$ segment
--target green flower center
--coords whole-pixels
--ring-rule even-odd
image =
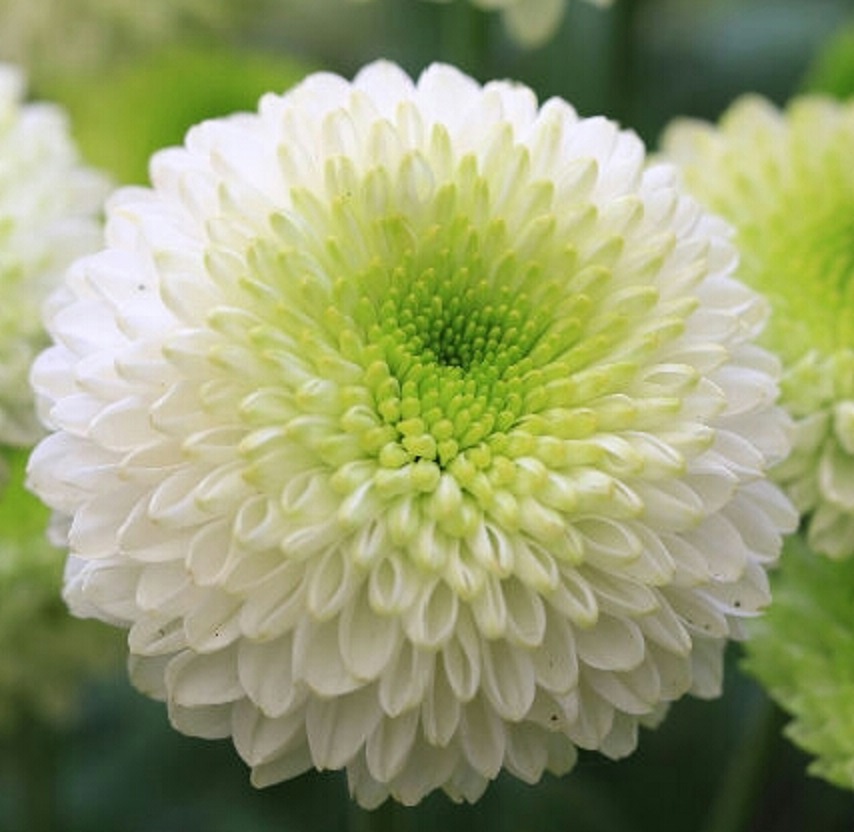
[[[854,195],[818,192],[812,187],[809,193],[790,194],[778,210],[773,212],[766,228],[747,227],[741,235],[746,269],[758,276],[757,285],[774,295],[778,313],[772,319],[768,336],[775,348],[793,360],[812,348],[828,353],[841,348],[854,348],[854,318],[844,311],[854,308]]]
[[[494,431],[507,431],[520,416],[524,403],[525,375],[529,362],[525,362],[545,325],[533,315],[526,294],[515,296],[506,286],[493,290],[487,280],[476,281],[469,266],[451,266],[441,275],[432,266],[407,281],[405,265],[395,270],[386,300],[378,307],[377,320],[366,332],[368,342],[380,348],[391,382],[375,387],[378,410],[386,422],[397,426],[400,444],[412,460],[437,460],[443,468],[461,451],[475,446]]]
[[[663,299],[646,274],[673,251],[672,233],[645,240],[644,256],[627,265],[619,263],[625,239],[612,225],[596,223],[597,210],[582,199],[561,213],[548,183],[517,181],[509,197],[465,156],[449,181],[400,182],[381,169],[350,179],[325,200],[295,189],[293,210],[272,217],[274,235],[254,241],[246,255],[248,270],[238,282],[234,311],[217,311],[209,323],[228,340],[215,360],[233,362],[240,421],[249,428],[240,450],[247,462],[242,478],[271,497],[291,520],[325,529],[331,511],[352,541],[354,559],[395,548],[446,579],[462,597],[474,597],[488,572],[505,575],[518,569],[502,560],[510,551],[490,541],[490,534],[515,534],[572,563],[579,557],[580,545],[567,524],[567,516],[637,517],[643,506],[622,480],[657,450],[618,435],[676,419],[685,385],[697,383],[694,372],[637,373],[670,340],[680,336],[698,301],[692,296]],[[233,258],[211,256],[211,271],[234,281]],[[677,453],[658,455],[656,465],[681,469],[685,460]],[[621,204],[627,225],[643,215],[639,202]],[[532,568],[526,580],[551,585],[552,578],[520,557]],[[519,151],[515,169],[524,169],[525,149]],[[246,349],[233,350],[234,335],[242,338]]]

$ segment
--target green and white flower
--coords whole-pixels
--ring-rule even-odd
[[[502,82],[481,86],[449,66],[432,66],[415,83],[394,65],[377,62],[349,81],[317,73],[287,94],[264,96],[258,112],[205,123],[190,131],[184,146],[153,157],[153,188],[120,190],[109,205],[106,250],[73,266],[49,324],[56,344],[39,357],[33,375],[43,416],[54,431],[30,458],[30,484],[67,522],[66,598],[75,612],[130,629],[131,675],[139,689],[166,702],[177,729],[207,738],[230,736],[261,786],[311,769],[346,769],[357,801],[374,807],[390,795],[410,805],[439,787],[457,799],[475,800],[503,767],[528,782],[572,767],[578,746],[619,758],[634,749],[639,723],[651,722],[684,693],[713,697],[720,690],[722,649],[769,600],[766,572],[797,516],[765,471],[789,452],[786,417],[776,405],[778,362],[754,343],[767,315],[764,301],[735,278],[737,258],[725,225],[683,194],[669,165],[646,166],[643,143],[604,118],[582,119],[560,99],[538,106],[530,89]]]
[[[104,178],[83,166],[72,143],[64,113],[49,104],[23,104],[24,78],[16,68],[0,64],[0,289],[3,298],[0,304],[0,446],[29,446],[44,433],[35,415],[28,375],[33,358],[48,344],[41,317],[41,307],[47,296],[60,284],[62,272],[77,256],[94,251],[103,243],[98,215],[108,187]]]
[[[734,225],[744,280],[769,298],[774,312],[761,342],[783,359],[782,403],[797,422],[792,456],[774,472],[801,512],[807,516],[807,540],[812,549],[836,559],[854,555],[854,279],[854,174],[849,157],[854,135],[854,106],[811,95],[793,101],[784,112],[758,97],[744,97],[724,115],[718,127],[691,121],[676,122],[664,135],[663,153],[682,166],[688,190]]]
[[[844,788],[854,789],[854,623],[851,612],[854,607],[854,557],[838,562],[816,556],[799,537],[792,537],[786,542],[781,568],[773,579],[774,601],[766,617],[751,626],[751,637],[747,643],[747,668],[765,685],[772,696],[794,718],[784,731],[796,744],[816,756],[809,768],[810,772]]]

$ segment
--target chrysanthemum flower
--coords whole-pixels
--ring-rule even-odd
[[[783,112],[758,97],[747,97],[734,104],[717,127],[693,121],[676,122],[663,136],[664,154],[682,165],[687,186],[698,198],[733,224],[742,256],[742,278],[769,298],[774,312],[762,342],[783,359],[782,403],[797,422],[792,456],[774,472],[801,512],[809,516],[807,536],[810,547],[835,559],[854,555],[854,280],[851,232],[854,207],[854,171],[848,158],[854,137],[854,106],[811,96],[797,99]]]
[[[62,111],[48,104],[22,104],[24,80],[18,69],[0,64],[0,292],[0,446],[25,446],[33,444],[43,433],[35,415],[28,375],[33,358],[47,343],[41,318],[41,306],[48,294],[60,283],[62,272],[78,256],[96,250],[102,243],[100,222],[97,217],[108,189],[104,178],[81,165]]]
[[[414,83],[394,65],[378,62],[352,81],[318,73],[286,95],[264,97],[258,113],[204,123],[152,161],[153,189],[123,190],[108,207],[107,250],[75,264],[50,326],[57,344],[40,356],[33,374],[44,415],[54,430],[31,457],[30,485],[69,522],[66,597],[74,611],[129,628],[132,679],[141,690],[165,701],[177,729],[207,738],[230,736],[261,786],[309,769],[346,769],[357,801],[374,807],[389,795],[412,804],[435,788],[474,801],[503,767],[527,781],[572,767],[577,745],[619,758],[636,744],[637,727],[686,692],[709,697],[720,690],[722,646],[768,601],[766,574],[795,515],[764,471],[788,450],[785,416],[775,405],[777,363],[752,343],[765,319],[765,303],[732,276],[737,260],[723,224],[678,190],[670,166],[646,167],[642,142],[603,118],[581,119],[560,99],[538,106],[530,89],[505,83],[480,85],[448,66],[433,66]]]
[[[780,571],[774,578],[774,601],[767,616],[752,626],[748,649],[747,667],[767,688],[769,692],[794,718],[785,732],[795,743],[816,756],[809,768],[810,772],[842,787],[854,790],[854,618],[854,557],[839,563],[815,556],[797,536],[787,542]]]

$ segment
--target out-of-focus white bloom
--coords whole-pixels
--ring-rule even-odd
[[[389,796],[411,804],[438,787],[458,799],[475,800],[503,767],[527,781],[571,768],[578,745],[618,758],[635,748],[637,729],[686,692],[709,697],[720,691],[722,647],[768,602],[766,571],[796,517],[764,470],[788,451],[785,416],[775,407],[777,362],[752,342],[765,321],[765,303],[733,277],[737,259],[725,226],[679,190],[670,166],[646,167],[643,143],[604,118],[582,119],[562,100],[538,104],[528,88],[501,82],[481,86],[449,66],[433,66],[414,82],[395,66],[377,62],[349,81],[315,74],[284,96],[266,95],[257,113],[204,123],[152,162],[153,188],[121,190],[108,206],[107,249],[73,267],[49,325],[56,342],[33,371],[43,416],[54,431],[31,456],[30,484],[67,522],[66,598],[75,612],[129,628],[132,679],[141,690],[165,701],[177,729],[204,737],[231,737],[261,786],[309,769],[346,769],[357,801],[373,807]]]
[[[22,103],[24,79],[18,68],[0,64],[0,318],[0,464],[3,470],[0,497],[0,731],[11,728],[21,717],[52,718],[67,712],[81,677],[118,656],[114,642],[65,614],[60,597],[63,555],[44,540],[47,513],[37,499],[23,490],[24,452],[19,448],[33,445],[43,434],[35,412],[28,376],[33,359],[49,342],[42,323],[42,303],[60,285],[62,273],[76,257],[96,250],[104,244],[99,216],[107,190],[107,180],[81,164],[63,113],[56,106]]]
[[[795,99],[784,112],[753,95],[739,100],[723,117],[719,127],[683,119],[670,127],[663,140],[664,153],[682,166],[687,186],[698,198],[734,225],[742,255],[744,280],[769,297],[774,313],[762,343],[780,356],[784,367],[781,402],[797,422],[791,457],[773,473],[808,519],[807,540],[813,550],[837,559],[854,555],[854,249],[851,244],[854,225],[854,172],[849,159],[854,136],[854,103],[841,104],[816,95]]]
[[[503,23],[509,35],[520,44],[526,47],[540,46],[552,37],[561,23],[568,0],[470,0],[473,4],[487,10],[498,10],[501,14]],[[590,4],[602,7],[609,7],[614,0],[587,0]]]
[[[10,66],[0,65],[0,294],[0,445],[32,445],[42,433],[34,411],[28,375],[33,358],[47,343],[41,319],[41,306],[48,294],[59,285],[62,272],[79,255],[93,251],[102,244],[101,227],[97,217],[108,189],[104,178],[83,166],[71,141],[63,112],[48,104],[22,104],[24,82],[20,71]]]
[[[511,38],[524,47],[531,48],[544,44],[555,34],[563,18],[568,0],[468,0],[474,5],[486,11],[498,11],[501,15],[503,24]],[[612,5],[615,0],[586,0],[591,4],[601,8],[606,8]],[[452,2],[452,0],[434,0],[434,2]],[[366,0],[353,0],[358,3]]]
[[[226,19],[227,0],[62,0],[4,0],[0,9],[0,59],[25,64],[34,74],[44,71],[43,63],[52,70],[63,71],[94,67],[105,58],[139,44],[161,43],[188,24],[211,26],[219,24]]]

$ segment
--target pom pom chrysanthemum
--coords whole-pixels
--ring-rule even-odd
[[[811,549],[837,559],[854,554],[854,279],[854,250],[853,246],[854,174],[849,157],[854,135],[854,106],[811,96],[794,100],[784,112],[758,97],[745,97],[723,116],[719,127],[692,121],[677,121],[664,135],[663,153],[682,166],[685,182],[692,193],[734,225],[742,258],[741,276],[768,297],[774,311],[762,342],[782,358],[781,402],[797,422],[791,457],[773,472],[803,514],[808,515],[807,538]]]
[[[576,745],[619,757],[634,748],[638,726],[688,691],[706,697],[720,689],[722,647],[768,600],[765,566],[775,559],[794,512],[763,472],[788,451],[785,417],[775,405],[777,362],[752,343],[765,318],[765,303],[733,277],[737,259],[724,226],[678,190],[670,166],[646,167],[642,142],[603,118],[582,119],[562,100],[538,106],[530,89],[505,83],[478,84],[448,66],[433,66],[414,83],[395,66],[378,62],[352,81],[318,73],[284,96],[265,96],[257,113],[202,124],[188,133],[185,148],[162,151],[152,162],[153,189],[121,190],[109,204],[106,251],[76,263],[50,325],[56,344],[39,358],[33,375],[43,413],[54,431],[31,457],[30,485],[69,522],[66,597],[74,611],[130,628],[131,674],[138,688],[165,701],[177,729],[205,737],[231,737],[261,786],[309,769],[346,769],[357,801],[374,807],[389,795],[412,804],[435,788],[474,801],[503,767],[527,781],[572,767]]]
[[[79,255],[96,250],[102,243],[98,214],[108,186],[100,175],[82,165],[70,137],[64,113],[49,104],[22,104],[24,77],[15,67],[0,64],[0,293],[0,446],[28,446],[43,434],[35,415],[28,375],[32,361],[47,342],[40,309],[47,295],[60,283],[63,270]]]

